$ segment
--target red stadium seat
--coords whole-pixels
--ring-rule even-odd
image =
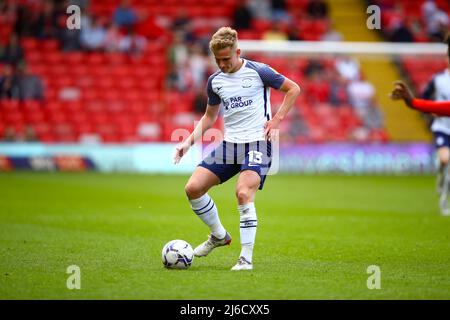
[[[79,52],[71,52],[67,53],[64,53],[63,58],[67,65],[70,66],[82,65],[83,64],[85,55],[83,53]]]
[[[30,63],[29,68],[32,73],[37,75],[41,77],[45,77],[48,76],[48,66],[44,64],[38,63],[34,63],[36,64],[31,64]]]
[[[257,32],[258,31],[248,30],[241,30],[239,33],[239,39],[246,40],[257,40],[261,39],[261,33]]]
[[[39,43],[39,41],[35,38],[30,38],[26,37],[28,38],[24,38],[21,40],[21,44],[22,48],[26,51],[33,51],[37,49],[38,49]]]
[[[99,79],[96,79],[94,83],[93,82],[93,86],[98,87],[98,89],[103,91],[104,90],[110,92],[108,91],[112,91],[112,88],[116,85],[116,81],[114,78],[110,77],[103,77]]]
[[[22,113],[18,110],[16,111],[10,111],[3,113],[3,120],[6,125],[13,126],[20,126],[24,124],[24,117]]]
[[[0,109],[2,112],[9,111],[13,111],[18,110],[20,103],[18,100],[0,100]]]
[[[63,103],[63,107],[66,112],[72,116],[76,114],[84,111],[83,109],[83,105],[81,102],[77,101],[67,101]]]
[[[309,135],[313,143],[321,143],[326,142],[329,138],[329,137],[323,128],[315,126],[316,127],[311,127],[309,130]]]
[[[85,104],[85,109],[87,112],[94,113],[98,113],[105,112],[106,109],[105,106],[106,103],[102,100],[99,99],[97,100],[92,99],[92,100],[87,101]]]
[[[49,52],[42,56],[43,60],[46,63],[50,65],[56,65],[61,64],[64,58],[60,52],[56,51],[54,52]]]
[[[116,81],[116,88],[117,86],[118,90],[121,90],[125,92],[129,90],[131,90],[137,88],[137,84],[135,80],[132,78],[121,78]]]
[[[101,125],[105,125],[109,123],[111,118],[110,117],[107,113],[99,112],[95,112],[97,113],[91,113],[89,116],[89,120],[95,127],[96,128]]]
[[[114,116],[113,113],[115,114],[122,113],[126,111],[126,102],[123,100],[115,100],[113,101],[109,101],[106,105],[106,112]]]
[[[125,54],[121,53],[109,53],[105,55],[105,61],[107,64],[116,65],[122,65],[127,61],[127,57]]]
[[[47,39],[45,40],[41,40],[39,44],[39,49],[40,47],[42,51],[46,52],[57,51],[59,48],[59,41],[55,39]]]
[[[90,117],[89,116],[86,112],[82,111],[79,111],[72,113],[68,119],[73,125],[77,126],[85,124],[89,122],[90,121]]]
[[[39,139],[42,143],[53,143],[57,142],[57,139],[53,133],[49,132],[50,133],[43,133],[39,135],[37,135]]]
[[[100,65],[105,62],[105,58],[104,54],[100,53],[90,53],[86,58],[86,62],[91,65]]]
[[[384,129],[373,129],[370,133],[370,140],[376,142],[380,142],[384,143],[389,141],[389,137],[387,133]]]
[[[42,63],[44,59],[44,54],[39,51],[29,51],[25,53],[25,57],[27,62],[32,65]]]
[[[131,100],[127,106],[127,111],[131,114],[138,114],[146,112],[150,111],[149,110],[148,105],[144,103],[141,101],[135,101],[131,102]]]
[[[23,108],[25,112],[25,113],[29,113],[38,112],[42,110],[42,103],[41,101],[31,100],[26,100],[21,104],[23,104]]]
[[[253,19],[252,22],[252,29],[257,32],[260,33],[262,33],[270,29],[272,24],[273,23],[269,20],[261,19]]]

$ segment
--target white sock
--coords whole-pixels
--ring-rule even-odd
[[[439,165],[439,170],[438,168],[439,174],[443,174],[445,169],[446,169],[446,166],[448,165],[445,165],[441,163]]]
[[[449,190],[450,176],[449,170],[449,166],[448,164],[446,165],[441,165],[441,171],[439,172],[443,175],[442,179],[443,178],[442,194],[447,194]]]
[[[240,239],[242,248],[240,256],[244,257],[247,261],[252,262],[252,258],[257,228],[257,218],[255,206],[253,202],[251,202],[244,205],[239,205],[238,207],[240,215]]]
[[[207,193],[199,198],[195,199],[189,200],[192,209],[196,214],[205,224],[209,226],[212,234],[219,239],[223,239],[226,235],[226,231],[222,225],[218,215],[218,211],[216,206],[214,202]]]

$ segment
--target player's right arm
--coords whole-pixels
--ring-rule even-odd
[[[391,94],[391,99],[396,100],[402,99],[405,103],[409,107],[416,110],[428,113],[433,113],[437,115],[444,116],[450,116],[450,101],[433,101],[421,99],[414,98],[414,97],[407,85],[399,81],[395,83],[395,87]]]
[[[404,83],[400,81],[396,81],[394,85],[395,85],[394,89],[390,94],[391,99],[395,100],[399,100],[402,99],[408,107],[412,108],[412,101],[414,97],[411,91],[408,86]]]
[[[208,103],[205,113],[200,120],[189,137],[176,147],[174,159],[174,164],[177,164],[186,153],[192,145],[196,142],[203,136],[204,132],[213,126],[217,119],[220,109],[220,105],[209,105]]]
[[[429,113],[433,113],[440,116],[450,116],[450,101],[434,101],[419,99],[413,99],[412,102],[412,108],[416,109],[416,110]]]

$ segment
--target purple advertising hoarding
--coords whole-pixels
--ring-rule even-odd
[[[417,173],[432,172],[434,169],[434,149],[430,144],[418,143],[412,143],[408,144],[375,144],[371,145],[345,144],[302,145],[288,146],[280,146],[280,172],[291,172],[314,173],[322,172],[355,173]]]
[[[185,159],[182,167],[173,165],[172,160],[174,144],[160,145],[152,144],[128,146],[114,145],[99,145],[94,148],[90,146],[76,145],[8,144],[0,144],[0,171],[23,170],[50,170],[77,171],[90,170],[126,172],[169,173],[191,173],[204,155],[209,153],[214,146],[204,149],[191,150],[189,157]],[[422,143],[396,144],[323,144],[283,145],[273,144],[271,170],[268,174],[287,173],[335,173],[349,174],[372,173],[376,174],[429,173],[435,171],[435,150],[431,144]]]

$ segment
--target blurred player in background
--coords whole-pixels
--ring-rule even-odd
[[[391,96],[394,99],[403,99],[407,105],[413,108],[424,111],[432,112],[437,115],[433,121],[431,128],[434,138],[435,145],[437,149],[439,164],[437,179],[437,190],[440,195],[439,204],[442,215],[449,215],[450,211],[448,207],[448,195],[450,180],[449,166],[450,158],[450,117],[450,113],[446,113],[439,110],[436,112],[430,111],[435,109],[440,101],[450,101],[450,34],[446,39],[448,46],[447,55],[448,53],[448,68],[441,72],[434,75],[432,79],[427,85],[423,95],[423,100],[415,99],[407,86],[401,82],[397,82]],[[434,103],[425,101],[425,100],[432,100],[438,101]]]
[[[275,136],[280,123],[293,105],[300,92],[299,86],[295,83],[264,64],[247,60],[240,57],[241,51],[238,47],[238,33],[229,27],[222,27],[213,35],[209,45],[211,51],[220,70],[209,77],[207,84],[208,100],[205,113],[189,137],[176,148],[174,163],[178,162],[194,143],[202,137],[203,133],[213,125],[217,118],[222,103],[225,130],[224,139],[220,145],[198,165],[185,186],[185,190],[192,209],[211,230],[209,238],[194,249],[194,254],[199,257],[208,255],[214,248],[231,243],[231,236],[222,225],[214,202],[207,193],[210,187],[223,183],[239,173],[236,189],[240,222],[241,253],[237,263],[231,270],[251,270],[253,266],[252,261],[257,225],[257,216],[254,202],[256,191],[263,188],[264,182],[271,163],[271,141]],[[272,118],[270,103],[270,87],[280,90],[286,94],[283,102],[275,116]]]

